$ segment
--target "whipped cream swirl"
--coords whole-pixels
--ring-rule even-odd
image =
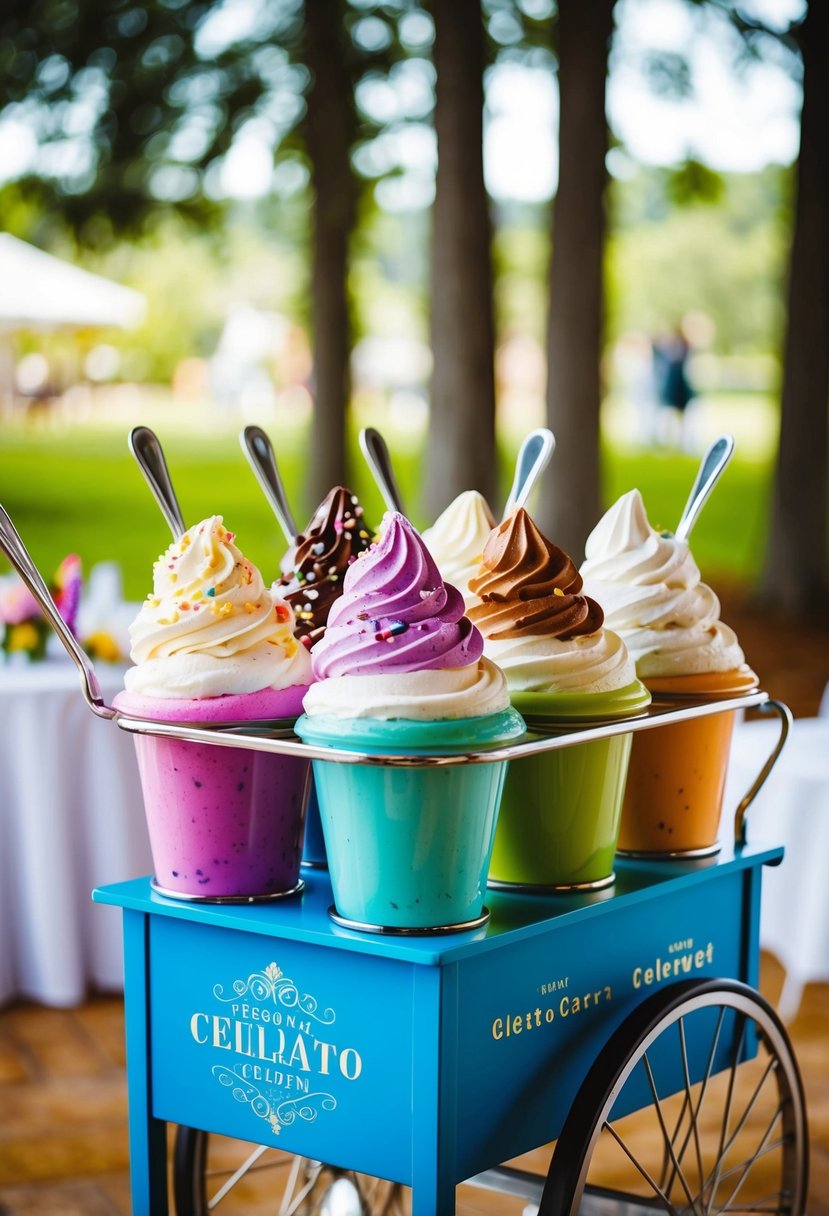
[[[477,600],[468,583],[478,572],[486,542],[495,523],[486,500],[478,491],[470,490],[462,493],[453,500],[431,527],[423,532],[422,539],[435,560],[444,579],[457,587],[463,595],[467,608]]]
[[[278,689],[311,683],[310,654],[293,636],[295,622],[292,608],[264,584],[261,574],[234,544],[234,534],[225,529],[221,516],[212,516],[189,529],[180,539],[172,543],[154,565],[154,587],[129,629],[133,664],[124,677],[127,690],[158,698],[199,698],[256,692],[265,688]]]
[[[649,524],[640,492],[635,488],[621,497],[598,523],[586,542],[586,559],[581,568],[586,591],[602,602],[607,624],[624,637],[640,678],[734,671],[744,665],[744,655],[734,631],[720,620],[720,602],[710,587],[704,584],[687,542],[668,533],[658,532]]]

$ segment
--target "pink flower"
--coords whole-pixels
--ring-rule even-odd
[[[40,611],[37,601],[25,585],[21,582],[0,589],[0,621],[8,625],[17,625],[40,615]]]
[[[74,634],[82,587],[82,572],[81,559],[76,555],[72,554],[64,558],[56,572],[50,590],[58,610]],[[43,622],[43,617],[37,600],[22,581],[0,581],[0,623],[11,627],[28,622]]]

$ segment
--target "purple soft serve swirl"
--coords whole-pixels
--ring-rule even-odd
[[[381,540],[352,563],[343,580],[343,593],[331,609],[325,634],[312,650],[313,671],[317,680],[334,676],[387,674],[463,667],[477,662],[483,651],[483,636],[464,614],[464,599],[456,587],[443,581],[436,564],[413,525],[400,513],[389,513]]]

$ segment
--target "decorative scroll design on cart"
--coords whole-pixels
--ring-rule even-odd
[[[291,1126],[298,1118],[309,1123],[316,1121],[320,1109],[330,1111],[336,1110],[337,1102],[333,1095],[321,1092],[307,1093],[292,1099],[285,1099],[277,1103],[272,1102],[254,1085],[242,1077],[236,1070],[223,1065],[213,1065],[212,1072],[222,1086],[232,1089],[232,1097],[239,1103],[249,1103],[254,1114],[268,1123],[274,1135],[279,1135],[281,1128]]]
[[[271,962],[262,971],[251,973],[246,980],[238,979],[233,982],[231,995],[224,995],[224,985],[216,984],[213,989],[214,996],[219,1000],[228,1003],[236,1001],[243,997],[248,996],[260,1002],[270,1001],[287,1009],[297,1009],[302,1013],[325,1025],[331,1025],[335,1019],[334,1010],[329,1007],[319,1012],[319,1003],[311,993],[301,995],[295,983],[283,974],[282,970],[275,962]]]

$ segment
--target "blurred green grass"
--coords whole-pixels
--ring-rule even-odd
[[[105,425],[77,425],[60,431],[8,423],[0,429],[0,502],[6,508],[36,564],[47,579],[67,552],[79,553],[87,572],[98,561],[115,560],[123,568],[125,597],[142,600],[150,588],[152,563],[170,541],[168,529],[126,445],[129,426],[112,421]],[[286,542],[238,444],[238,424],[206,430],[172,425],[153,419],[149,423],[161,438],[185,521],[189,524],[216,512],[238,536],[240,546],[267,578],[275,577]],[[749,583],[759,574],[765,541],[773,467],[771,454],[742,454],[739,448],[701,515],[693,536],[694,553],[706,580]],[[663,449],[635,448],[604,438],[602,454],[602,480],[605,505],[635,485],[642,491],[651,522],[658,528],[675,527],[696,473],[699,457]],[[309,444],[306,426],[280,430],[277,454],[280,472],[301,528],[314,504],[307,502],[302,478]],[[416,525],[427,526],[418,504],[422,457],[417,442],[382,428],[390,448],[403,498]],[[359,451],[356,432],[350,436],[353,491],[359,495],[369,523],[377,525],[384,505]],[[502,503],[509,488],[517,442],[504,441],[500,454]],[[551,477],[564,454],[558,451],[544,476]]]

